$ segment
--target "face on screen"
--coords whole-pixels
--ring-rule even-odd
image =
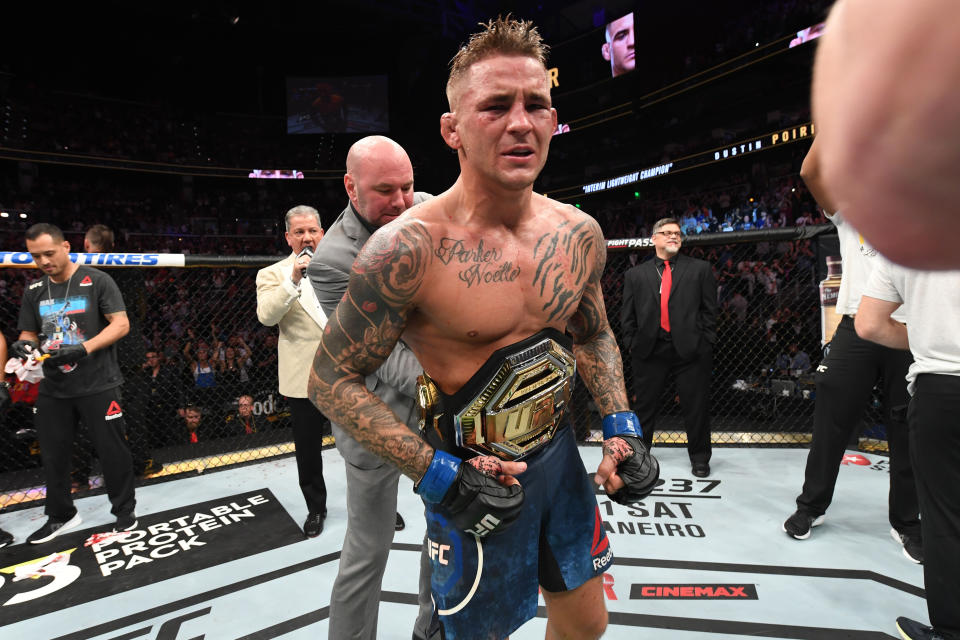
[[[634,16],[632,12],[607,24],[605,30],[605,37],[606,41],[602,46],[602,54],[604,59],[610,62],[612,76],[615,77],[634,70],[635,66],[634,31]]]

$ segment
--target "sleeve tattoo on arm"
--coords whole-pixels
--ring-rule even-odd
[[[573,262],[581,261],[581,271],[586,278],[578,305],[568,322],[568,330],[574,338],[574,350],[580,375],[598,406],[602,415],[629,409],[624,385],[621,355],[607,318],[601,283],[606,259],[606,248],[602,233],[597,223],[591,219],[584,224],[586,237],[576,245],[581,250]]]
[[[309,393],[311,401],[332,420],[344,426],[355,439],[371,451],[394,463],[408,476],[418,480],[430,462],[433,451],[424,441],[410,431],[383,402],[367,389],[364,378],[378,368],[390,354],[400,337],[415,294],[418,290],[431,259],[432,239],[425,227],[417,221],[410,221],[373,235],[361,251],[354,264],[346,294],[327,324],[310,373]]]

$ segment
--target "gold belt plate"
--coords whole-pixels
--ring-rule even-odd
[[[507,357],[500,368],[485,387],[459,412],[452,417],[458,445],[485,455],[494,455],[506,460],[515,460],[525,457],[551,440],[557,429],[569,404],[576,367],[574,355],[554,340],[547,338],[518,353]]]

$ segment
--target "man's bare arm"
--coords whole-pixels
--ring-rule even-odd
[[[893,319],[890,315],[902,305],[897,302],[893,302],[863,295],[855,319],[855,328],[858,335],[862,338],[893,349],[908,350],[909,346],[907,329],[905,325]]]
[[[118,341],[129,333],[129,320],[126,311],[117,312],[105,314],[104,316],[108,323],[97,335],[82,343],[87,352],[91,353],[97,350],[105,348]]]
[[[575,284],[585,280],[585,288],[578,306],[568,322],[568,328],[574,339],[574,351],[580,375],[594,399],[601,415],[629,410],[620,351],[608,321],[600,282],[606,259],[606,246],[600,229],[595,221],[590,220],[588,225],[576,228],[577,238],[572,239]],[[578,264],[587,266],[581,272],[575,268]]]
[[[351,274],[346,294],[327,324],[310,373],[308,393],[312,402],[333,421],[341,425],[367,449],[398,466],[403,473],[417,481],[423,476],[433,457],[433,449],[409,430],[384,402],[367,389],[364,379],[384,362],[399,340],[418,289],[432,258],[432,238],[421,222],[411,220],[405,223],[392,225],[374,234],[358,255]]]

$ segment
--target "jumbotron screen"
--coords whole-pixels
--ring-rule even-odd
[[[385,133],[389,132],[388,101],[388,78],[384,75],[369,76],[331,77],[287,77],[287,134],[364,133]]]
[[[629,12],[612,18],[605,16],[601,26],[568,41],[559,43],[552,47],[548,63],[552,89],[557,93],[584,88],[601,81],[626,75],[633,71],[635,66],[634,13]]]

